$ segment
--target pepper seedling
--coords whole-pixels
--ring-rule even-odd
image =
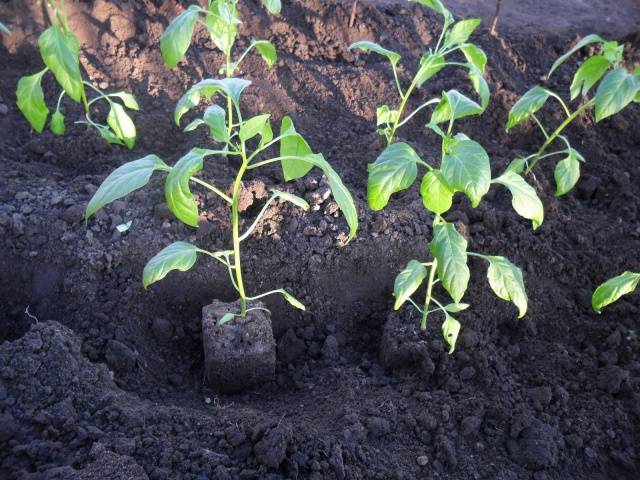
[[[228,78],[232,78],[236,73],[245,57],[254,49],[261,55],[268,67],[272,67],[277,60],[277,53],[273,44],[266,40],[253,40],[237,60],[232,61],[232,52],[238,33],[238,27],[241,23],[237,6],[238,0],[207,0],[207,8],[203,8],[199,5],[192,5],[174,19],[165,31],[161,39],[161,53],[166,66],[170,69],[174,68],[186,54],[192,40],[197,23],[203,25],[207,30],[214,45],[225,54],[225,63],[219,72]],[[262,0],[262,4],[271,14],[278,14],[281,10],[281,0]],[[233,123],[234,110],[232,100],[228,98],[227,107],[227,112],[229,132]]]
[[[45,65],[44,69],[32,75],[22,77],[17,84],[17,104],[23,115],[39,134],[43,131],[50,111],[46,104],[41,80],[47,72],[51,71],[62,89],[49,125],[51,131],[56,135],[63,135],[65,131],[65,117],[61,111],[62,101],[66,95],[74,101],[83,105],[85,110],[85,119],[75,123],[83,123],[97,129],[102,138],[111,144],[124,145],[130,149],[134,147],[136,139],[136,127],[125,109],[136,110],[140,109],[134,95],[123,91],[107,94],[91,82],[84,80],[80,68],[78,39],[70,29],[64,9],[64,0],[49,0],[49,5],[52,10],[52,25],[39,36],[39,50]],[[96,122],[91,116],[91,106],[99,101],[105,101],[110,108],[106,119],[107,125]],[[89,100],[87,96],[86,86],[98,95]]]
[[[519,173],[530,174],[540,161],[546,158],[560,156],[564,157],[556,164],[554,175],[556,186],[556,196],[565,195],[573,189],[580,177],[580,163],[585,161],[584,157],[573,147],[563,132],[575,119],[585,112],[595,109],[595,120],[598,122],[619,112],[632,102],[640,103],[640,65],[632,74],[621,65],[624,47],[613,41],[608,41],[595,34],[590,34],[581,39],[575,46],[556,60],[549,71],[547,78],[570,57],[587,45],[596,44],[599,48],[599,53],[586,59],[575,72],[569,91],[571,102],[580,97],[580,103],[573,112],[566,101],[558,94],[546,87],[536,85],[525,93],[512,107],[508,116],[507,131],[529,119],[534,121],[544,136],[545,140],[536,152],[526,157],[515,159],[508,168]],[[555,99],[560,105],[566,117],[552,133],[546,128],[536,114],[547,102],[551,98]],[[565,148],[551,152],[546,152],[559,138]],[[597,85],[595,93],[590,99],[588,93]]]
[[[175,120],[179,125],[183,115],[199,104],[202,98],[210,99],[218,94],[231,102],[234,109],[236,122],[229,124],[225,109],[216,104],[209,106],[201,117],[190,123],[188,130],[205,124],[214,142],[222,144],[224,148],[215,150],[194,148],[171,167],[157,156],[152,155],[124,164],[109,175],[98,189],[86,208],[86,220],[102,207],[146,185],[154,172],[166,173],[164,192],[168,209],[181,221],[190,227],[197,227],[200,215],[198,204],[190,186],[195,184],[212,192],[228,204],[231,210],[232,230],[232,247],[228,250],[212,252],[183,241],[173,243],[162,250],[147,263],[143,272],[143,284],[145,288],[164,277],[173,270],[187,271],[195,264],[198,254],[206,255],[223,264],[228,270],[231,281],[240,298],[240,311],[225,315],[221,321],[226,322],[238,315],[243,316],[248,312],[247,302],[280,293],[294,307],[304,310],[304,305],[284,289],[278,289],[252,296],[247,295],[242,272],[241,243],[249,237],[262,218],[270,204],[278,199],[290,202],[306,210],[309,206],[305,200],[291,193],[275,190],[254,221],[244,232],[240,234],[239,201],[243,179],[246,172],[280,162],[286,181],[304,177],[314,167],[320,168],[327,177],[335,201],[343,213],[350,229],[349,240],[356,234],[358,224],[356,208],[351,195],[335,171],[320,153],[314,153],[304,138],[297,132],[291,119],[287,116],[282,119],[279,136],[274,137],[269,114],[260,114],[244,120],[240,107],[241,94],[252,82],[241,78],[205,79],[189,89],[179,101],[175,110]],[[238,159],[239,166],[230,197],[217,187],[199,178],[197,174],[203,170],[205,157],[224,156]],[[265,159],[260,159],[270,148],[279,144],[279,156]],[[249,149],[249,144],[256,144],[254,149]]]
[[[355,43],[349,47],[373,51],[389,59],[400,100],[399,106],[393,109],[386,105],[377,108],[377,124],[383,126],[378,132],[386,137],[387,146],[373,164],[369,164],[367,194],[369,206],[376,211],[385,208],[393,194],[409,188],[416,181],[419,165],[427,170],[419,187],[424,207],[434,214],[432,227],[433,237],[427,246],[433,258],[428,262],[412,259],[394,281],[395,310],[397,310],[407,301],[422,314],[421,329],[425,331],[430,313],[441,312],[444,316],[442,330],[444,338],[453,353],[461,325],[452,315],[470,306],[462,302],[470,277],[467,256],[477,256],[488,263],[488,283],[498,297],[512,302],[517,306],[520,319],[527,311],[527,299],[521,270],[504,257],[484,255],[467,250],[468,242],[453,225],[442,217],[452,206],[455,192],[464,192],[475,209],[493,183],[505,186],[512,192],[514,206],[521,215],[532,220],[535,226],[542,222],[542,205],[534,190],[516,173],[508,172],[492,181],[489,157],[482,146],[462,133],[453,134],[455,121],[464,117],[482,114],[489,101],[489,88],[482,75],[488,59],[480,47],[467,41],[480,22],[479,18],[457,21],[439,0],[415,0],[443,15],[444,20],[443,30],[435,47],[423,55],[416,73],[407,90],[402,88],[397,69],[401,56],[372,42],[363,41]],[[456,90],[444,91],[441,96],[423,103],[409,114],[405,113],[411,93],[447,65],[466,68],[473,88],[480,97],[480,105]],[[397,130],[430,104],[435,106],[427,126],[442,138],[441,160],[439,168],[423,160],[409,144],[395,141]],[[448,303],[435,298],[433,288],[440,282],[453,301]],[[426,295],[422,307],[412,299],[412,295],[426,282]],[[455,52],[461,52],[468,63],[450,61],[446,58]]]
[[[640,281],[640,273],[625,271],[625,272],[608,280],[596,288],[592,296],[592,307],[597,313],[601,313],[603,308],[615,302],[623,296],[634,291]]]

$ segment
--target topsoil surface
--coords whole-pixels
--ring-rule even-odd
[[[365,203],[366,168],[384,146],[374,127],[376,105],[397,101],[388,65],[381,57],[351,54],[346,47],[357,39],[372,39],[402,53],[401,81],[407,81],[425,47],[439,34],[440,18],[415,4],[359,1],[351,28],[351,1],[285,1],[281,17],[269,17],[255,0],[242,1],[241,47],[253,37],[272,40],[280,59],[270,71],[253,55],[244,65],[242,75],[254,83],[244,96],[247,113],[270,112],[276,122],[289,113],[315,150],[323,152],[354,194],[362,222],[356,239],[344,247],[346,225],[328,195],[326,182],[316,170],[307,179],[285,184],[277,168],[261,170],[244,184],[243,209],[247,224],[259,210],[270,186],[305,195],[315,206],[308,214],[284,204],[274,205],[246,245],[244,261],[249,292],[285,287],[309,307],[303,315],[275,298],[270,301],[279,356],[275,382],[237,395],[222,395],[204,386],[200,310],[214,299],[234,300],[224,269],[205,261],[144,291],[139,278],[145,261],[173,240],[187,240],[214,251],[229,243],[229,216],[224,204],[199,192],[203,213],[199,229],[187,228],[168,214],[159,181],[111,206],[85,224],[81,219],[86,203],[109,170],[152,151],[172,163],[192,147],[209,145],[204,132],[182,133],[171,121],[174,103],[195,81],[215,75],[222,60],[201,31],[185,62],[171,72],[163,67],[157,43],[166,24],[186,5],[166,0],[66,2],[83,47],[83,65],[90,78],[108,88],[132,90],[140,101],[139,140],[134,151],[110,147],[81,125],[69,125],[65,137],[33,133],[14,104],[17,78],[43,68],[34,43],[44,24],[41,2],[13,0],[0,4],[0,18],[14,30],[0,48],[0,320],[0,479],[536,479],[640,479],[640,295],[629,296],[597,317],[590,308],[590,293],[599,282],[626,269],[637,269],[640,243],[640,108],[636,105],[596,125],[590,114],[580,118],[567,134],[586,159],[577,189],[562,199],[553,198],[552,164],[543,165],[533,178],[545,205],[545,223],[536,231],[513,211],[507,191],[493,190],[476,210],[460,195],[446,217],[466,234],[474,251],[504,255],[523,268],[530,301],[527,317],[517,322],[515,309],[489,292],[484,265],[472,259],[472,283],[465,300],[473,307],[458,315],[463,327],[455,355],[445,353],[437,317],[420,336],[430,359],[417,367],[385,372],[379,361],[380,338],[392,305],[392,280],[410,258],[427,259],[430,217],[422,207],[416,187],[394,197],[386,211],[373,214]],[[543,139],[532,124],[505,133],[506,112],[519,95],[542,80],[553,60],[587,32],[601,33],[626,42],[626,63],[640,63],[638,2],[505,1],[497,37],[487,34],[494,3],[460,1],[450,4],[456,15],[482,14],[487,21],[474,37],[489,55],[490,109],[482,116],[460,122],[461,130],[489,150],[495,175],[518,153],[533,152]],[[423,127],[427,117],[419,116],[400,133],[425,159],[438,156],[438,138]],[[467,83],[464,73],[446,70],[416,95],[415,102]],[[233,179],[234,165],[217,158],[208,162],[203,177],[227,188]],[[577,57],[555,73],[547,85],[567,92]],[[65,103],[67,119],[80,118],[80,109]],[[49,80],[45,92],[51,105],[57,91]],[[114,226],[132,220],[131,230],[120,234]],[[551,124],[561,117],[551,109],[542,118]],[[418,322],[407,310],[400,313],[406,322]]]

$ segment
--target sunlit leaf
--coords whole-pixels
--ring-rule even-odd
[[[44,99],[44,93],[41,84],[42,78],[47,69],[30,76],[21,77],[17,86],[17,104],[20,110],[33,128],[39,133],[43,131],[49,111]]]
[[[374,210],[381,210],[386,206],[392,194],[410,187],[417,177],[417,163],[421,160],[416,152],[407,143],[395,143],[388,146],[373,163],[368,166],[367,198],[370,207]]]
[[[145,289],[150,285],[166,277],[168,273],[175,270],[184,272],[192,268],[197,259],[198,248],[190,243],[180,241],[171,244],[163,249],[150,259],[144,268],[143,273],[143,285]]]
[[[640,281],[640,273],[626,271],[620,275],[608,280],[599,286],[594,292],[592,296],[592,307],[597,313],[601,313],[603,308],[616,301],[623,296],[634,291]]]
[[[395,298],[394,309],[398,310],[402,305],[419,287],[427,275],[427,269],[422,263],[416,260],[410,260],[404,270],[397,275],[394,284],[394,296]]]

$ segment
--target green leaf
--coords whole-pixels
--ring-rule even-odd
[[[107,122],[117,137],[124,142],[126,146],[130,149],[134,148],[136,137],[136,127],[122,105],[112,102],[110,111],[107,117]]]
[[[543,107],[550,95],[547,89],[540,86],[535,86],[524,94],[513,106],[510,111],[508,117],[507,130],[508,130],[519,124],[537,112],[541,108]]]
[[[416,260],[410,260],[404,270],[397,275],[394,284],[394,296],[395,298],[394,309],[398,310],[406,300],[410,298],[413,293],[418,289],[427,275],[427,270],[423,264]]]
[[[442,15],[447,23],[453,22],[453,16],[450,11],[445,8],[443,4],[440,0],[412,0],[423,5],[426,7],[431,9]]]
[[[263,5],[270,13],[275,14],[279,14],[281,11],[281,0],[262,0]]]
[[[203,118],[204,123],[208,126],[212,137],[217,142],[227,142],[229,136],[226,121],[226,110],[215,104],[207,108],[204,113]]]
[[[482,198],[489,191],[491,180],[490,164],[488,155],[482,146],[475,141],[456,136],[456,139],[443,140],[445,144],[445,152],[442,160],[441,171],[449,185],[455,191],[460,191],[465,193],[474,208],[478,205]]]
[[[199,217],[198,208],[194,197],[190,190],[189,185],[190,177],[202,170],[204,157],[208,155],[208,151],[204,149],[194,148],[180,159],[173,167],[166,178],[165,185],[165,198],[169,209],[179,220],[188,225],[193,227],[197,227]]]
[[[440,171],[435,169],[430,171],[424,176],[421,184],[420,191],[423,203],[426,209],[438,214],[442,214],[451,209],[454,192]]]
[[[280,156],[287,157],[294,156],[303,157],[313,153],[310,147],[304,138],[300,135],[296,133],[292,120],[289,116],[285,116],[282,120],[280,134],[281,136],[286,134],[286,136],[280,140]],[[300,178],[304,176],[313,168],[313,164],[300,160],[288,159],[281,161],[281,164],[285,180],[288,181]]]
[[[269,67],[273,66],[277,60],[277,53],[275,48],[273,44],[266,40],[253,40],[252,43],[258,51],[262,57]]]
[[[390,110],[389,105],[384,105],[377,108],[376,114],[377,120],[377,126],[389,124],[393,124],[396,120],[398,114],[398,110]]]
[[[31,125],[39,134],[43,131],[49,111],[44,100],[44,93],[41,84],[42,77],[46,73],[47,69],[45,69],[40,72],[29,76],[20,77],[17,87],[17,104],[20,110]]]
[[[101,137],[105,140],[110,144],[124,145],[124,142],[119,138],[116,135],[109,127],[98,124],[93,125],[98,131]]]
[[[372,51],[388,58],[391,63],[395,66],[397,64],[401,57],[398,53],[389,50],[382,47],[376,43],[369,41],[358,41],[353,43],[349,46],[349,50],[355,49],[359,49],[365,51]]]
[[[199,6],[192,5],[173,20],[164,32],[160,41],[160,48],[165,65],[170,69],[174,68],[184,56],[189,48],[199,14]]]
[[[616,301],[623,296],[634,291],[640,280],[640,273],[625,271],[624,273],[608,280],[599,286],[594,292],[592,298],[592,307],[597,313],[601,313],[602,309],[608,305]]]
[[[585,96],[588,92],[601,78],[610,66],[609,62],[605,57],[596,55],[586,60],[579,68],[576,72],[570,87],[571,101],[581,94]]]
[[[492,181],[508,188],[512,195],[512,205],[518,214],[523,217],[532,221],[533,229],[537,229],[542,223],[544,218],[544,208],[534,188],[527,183],[522,176],[512,171],[507,171],[499,177]]]
[[[567,157],[558,162],[555,169],[554,176],[556,183],[556,196],[561,196],[571,191],[577,182],[580,176],[580,161],[584,161],[582,157],[575,149],[571,148],[568,153]]]
[[[481,99],[481,105],[483,110],[487,108],[490,98],[490,92],[489,87],[480,70],[471,63],[467,65],[469,70],[468,74],[469,78],[474,89],[478,94]]]
[[[333,196],[340,210],[341,210],[350,229],[348,240],[349,241],[355,236],[358,226],[358,221],[357,210],[351,194],[342,181],[338,174],[324,158],[321,154],[306,154],[298,157],[298,159],[292,160],[293,163],[299,162],[306,166],[310,164],[321,169],[327,178]]]
[[[437,261],[437,274],[443,286],[447,291],[455,302],[459,303],[463,297],[468,285],[470,274],[467,264],[467,242],[461,234],[459,234],[453,224],[444,222],[434,226],[433,231],[433,238],[429,244],[429,249]]]
[[[368,166],[367,196],[369,205],[375,211],[383,209],[387,204],[391,195],[399,191],[409,188],[417,178],[417,163],[421,160],[416,152],[407,143],[395,143],[388,146],[373,163]]]
[[[605,41],[599,36],[594,34],[590,34],[581,39],[575,46],[566,53],[557,59],[552,66],[547,76],[550,77],[553,72],[565,61],[573,54],[585,46],[592,43],[604,43]]]
[[[122,91],[122,92],[113,93],[108,95],[110,97],[115,97],[120,98],[123,102],[126,108],[137,111],[139,110],[139,106],[135,96],[127,92]]]
[[[460,49],[464,55],[467,61],[476,67],[480,72],[484,72],[487,62],[487,57],[485,52],[479,47],[474,44],[466,43],[467,44],[460,45]]]
[[[451,119],[455,120],[467,116],[476,115],[483,112],[483,108],[475,102],[462,94],[456,90],[450,90],[443,93],[440,101],[433,112],[430,123],[437,124],[449,121]]]
[[[523,278],[522,271],[516,266],[504,257],[498,256],[483,256],[489,263],[489,267],[487,273],[487,278],[492,289],[496,295],[506,301],[510,301],[516,305],[519,311],[518,318],[522,318],[526,314],[528,301]]]
[[[456,319],[451,316],[447,314],[444,321],[442,325],[442,333],[445,340],[450,347],[449,354],[451,354],[454,352],[461,327],[460,323]]]
[[[630,74],[623,68],[618,68],[608,73],[599,85],[595,97],[595,111],[596,121],[598,122],[620,111],[629,104],[640,91],[640,79],[634,75]]]
[[[261,115],[255,116],[243,122],[240,128],[239,136],[242,141],[247,141],[252,138],[259,134],[263,131],[264,126],[269,120],[271,114],[263,114]]]
[[[65,124],[64,115],[57,109],[52,116],[50,126],[51,131],[56,135],[63,135],[65,132]]]
[[[446,305],[445,305],[444,309],[448,312],[451,313],[455,313],[468,309],[470,305],[465,303],[451,303]]]
[[[444,56],[429,53],[421,56],[420,66],[416,75],[415,80],[418,87],[421,87],[425,82],[445,67],[445,60]]]
[[[241,23],[238,17],[238,13],[235,4],[225,1],[213,1],[205,18],[205,22],[211,38],[214,44],[223,52],[230,51],[235,41],[238,30],[238,25]]]
[[[305,305],[297,299],[295,297],[284,290],[281,290],[281,292],[286,301],[296,308],[305,311],[306,309]]]
[[[505,168],[505,173],[508,172],[512,172],[518,174],[522,174],[524,171],[526,167],[527,163],[525,159],[521,157],[518,157],[510,162],[506,169]]]
[[[301,208],[305,211],[309,210],[310,206],[306,200],[296,195],[286,192],[275,189],[272,189],[274,196],[278,197],[295,205]]]
[[[11,33],[9,29],[1,22],[0,23],[0,32],[7,33],[5,34],[9,34]]]
[[[620,45],[615,41],[606,41],[602,46],[603,52],[603,56],[613,65],[618,65],[621,61],[623,57],[624,45]]]
[[[236,314],[230,312],[226,312],[218,321],[217,324],[219,325],[223,325],[231,321],[235,318]]]
[[[471,19],[467,19],[456,22],[450,30],[446,33],[443,47],[447,49],[449,48],[466,42],[471,35],[480,24],[482,19],[476,18]]]
[[[192,268],[197,259],[198,248],[190,243],[179,241],[171,244],[163,249],[150,259],[144,268],[143,273],[143,285],[145,289],[150,285],[166,277],[166,275],[172,271],[176,270],[184,272]]]
[[[79,45],[75,35],[71,32],[63,32],[59,25],[53,25],[43,32],[39,39],[39,46],[41,55],[45,64],[53,73],[57,81],[69,96],[76,102],[80,102],[84,93],[84,89],[79,64]]]
[[[226,78],[222,79],[206,79],[199,82],[193,86],[181,97],[176,106],[174,113],[175,124],[179,125],[181,117],[190,110],[198,105],[203,95],[208,101],[216,94],[220,92],[225,95],[231,98],[234,104],[239,107],[239,102],[240,96],[244,89],[248,87],[251,83],[250,81],[238,78]]]
[[[152,175],[155,170],[163,170],[167,171],[171,168],[166,164],[156,155],[148,155],[140,159],[126,163],[115,170],[104,180],[87,205],[85,213],[85,221],[89,218],[98,210],[102,208],[106,205],[146,185],[149,181]]]

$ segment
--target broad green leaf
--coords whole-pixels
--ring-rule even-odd
[[[252,138],[259,134],[263,131],[264,126],[269,120],[271,114],[263,114],[261,115],[255,116],[243,122],[240,128],[239,136],[242,141],[247,141]]]
[[[259,40],[251,42],[253,44],[269,67],[273,66],[277,60],[277,53],[275,48],[273,44],[266,40]]]
[[[581,39],[575,46],[556,60],[552,66],[547,76],[550,77],[553,72],[565,61],[572,55],[579,50],[585,46],[592,43],[604,43],[605,41],[599,36],[594,34],[590,34]]]
[[[420,191],[423,203],[426,209],[438,214],[443,214],[451,208],[453,199],[454,192],[448,184],[446,180],[440,171],[435,169],[430,171],[424,176],[421,184]]]
[[[126,108],[137,111],[139,110],[139,106],[135,96],[127,92],[122,91],[122,92],[113,93],[108,95],[110,97],[115,97],[120,98],[123,102]]]
[[[620,45],[615,41],[606,41],[602,46],[603,52],[602,54],[612,65],[617,66],[621,62],[623,55],[624,49],[624,45]]]
[[[149,181],[152,175],[155,170],[163,170],[167,171],[171,168],[166,164],[156,155],[148,155],[140,159],[126,163],[115,170],[104,180],[87,205],[85,213],[85,221],[89,218],[98,210],[102,208],[106,205],[146,185]]]
[[[466,42],[471,35],[480,24],[482,19],[476,18],[472,19],[468,19],[457,21],[445,35],[444,48],[449,48]]]
[[[84,89],[79,64],[79,45],[75,35],[71,32],[63,32],[59,25],[53,25],[43,32],[39,39],[39,46],[41,55],[45,64],[53,73],[57,81],[69,96],[76,102],[80,102],[84,93]]]
[[[0,23],[0,32],[7,33],[5,34],[9,34],[11,33],[9,29],[1,22]]]
[[[595,114],[597,122],[614,114],[619,112],[631,102],[640,91],[640,79],[626,71],[624,68],[617,68],[607,74],[599,85],[595,97]]]
[[[456,90],[450,90],[443,93],[440,101],[433,112],[430,122],[436,124],[446,122],[452,119],[455,120],[464,117],[482,113],[483,108],[475,102],[462,94]]]
[[[447,314],[444,321],[442,325],[442,333],[445,340],[449,346],[449,354],[452,354],[454,352],[461,327],[460,323],[456,319],[451,316]]]
[[[287,157],[294,157],[305,156],[313,153],[310,147],[304,138],[300,135],[296,133],[292,119],[288,116],[282,118],[280,135],[288,135],[280,140],[280,156]],[[285,180],[288,181],[300,178],[304,176],[313,168],[313,164],[301,160],[291,159],[281,160],[281,164]]]
[[[429,249],[437,261],[437,274],[443,286],[447,291],[455,302],[459,303],[463,297],[468,285],[470,274],[467,262],[467,242],[462,235],[458,232],[453,224],[444,222],[434,226],[433,231],[433,238],[429,244]]]
[[[583,161],[582,157],[578,152],[571,148],[568,153],[567,157],[558,162],[555,169],[554,176],[556,183],[556,196],[560,196],[564,195],[573,189],[580,176],[580,161]]]
[[[226,110],[215,104],[208,107],[205,111],[203,117],[204,123],[209,127],[210,133],[213,139],[218,142],[226,142],[229,136],[226,121]]]
[[[396,120],[398,114],[398,110],[391,110],[387,104],[377,108],[376,114],[377,118],[377,126],[389,124],[393,124]]]
[[[470,305],[465,303],[451,303],[446,305],[445,305],[444,309],[448,312],[451,313],[455,313],[468,309]]]
[[[29,76],[21,77],[17,86],[17,104],[20,110],[33,128],[39,133],[43,131],[49,111],[44,99],[44,93],[41,84],[42,77],[48,71],[45,69],[40,72]]]
[[[199,15],[199,6],[192,5],[173,20],[164,32],[160,41],[160,48],[165,65],[170,69],[174,68],[185,55],[189,47]]]
[[[179,126],[181,117],[190,110],[198,105],[203,96],[209,101],[216,93],[221,92],[225,95],[231,98],[235,105],[239,107],[239,102],[240,96],[244,89],[250,85],[250,81],[238,78],[224,78],[222,79],[206,79],[199,82],[193,86],[181,97],[176,106],[174,113],[174,120]]]
[[[321,169],[327,178],[333,196],[339,208],[342,212],[350,229],[348,240],[349,241],[355,236],[358,226],[358,221],[357,210],[351,194],[342,181],[338,174],[324,158],[321,154],[308,154],[300,156],[291,162],[301,162],[305,167],[310,164]]]
[[[421,160],[416,152],[407,143],[395,143],[388,146],[373,163],[368,166],[367,196],[369,205],[374,211],[382,210],[387,204],[391,195],[399,191],[409,188],[417,178],[417,163]]]
[[[367,41],[358,41],[353,43],[349,46],[349,50],[355,49],[359,49],[365,51],[372,51],[388,58],[391,63],[395,66],[397,64],[401,57],[398,53],[389,50],[382,47],[375,42]]]
[[[296,195],[286,192],[275,189],[271,189],[275,197],[278,197],[295,205],[301,208],[305,211],[309,210],[310,206],[306,200]]]
[[[166,277],[166,275],[172,271],[176,270],[184,272],[192,268],[197,259],[198,248],[190,243],[179,241],[171,244],[163,249],[150,259],[144,268],[143,273],[143,285],[145,289],[150,285]]]
[[[471,62],[468,66],[468,75],[472,85],[474,89],[478,94],[481,100],[481,105],[483,110],[486,109],[490,99],[490,92],[489,87],[481,71],[474,65]]]
[[[415,78],[417,86],[420,87],[429,79],[445,67],[445,60],[444,56],[429,53],[422,56],[419,68]]]
[[[541,108],[543,107],[550,95],[547,89],[540,86],[535,86],[524,94],[513,106],[510,111],[508,117],[507,130],[508,130],[519,124],[537,112]]]
[[[533,229],[537,229],[542,223],[544,218],[544,208],[534,188],[527,183],[522,176],[512,171],[507,171],[499,177],[492,181],[508,188],[512,195],[512,205],[518,214],[523,217],[532,221]]]
[[[605,57],[596,55],[586,60],[579,68],[576,72],[570,87],[571,101],[581,94],[585,96],[588,92],[600,79],[605,73],[610,66],[610,62]]]
[[[467,44],[460,45],[460,49],[464,55],[467,61],[476,67],[480,72],[484,72],[487,62],[487,57],[485,52],[479,47],[474,44],[466,43]]]
[[[492,289],[496,295],[506,301],[510,301],[516,305],[519,311],[518,318],[522,318],[525,314],[527,310],[527,295],[525,289],[522,271],[505,257],[497,256],[483,256],[489,263],[489,267],[487,273],[487,278]]]
[[[210,9],[205,18],[205,23],[208,29],[211,38],[214,44],[223,52],[230,51],[235,41],[240,22],[235,4],[227,1],[222,1],[218,0],[211,3]]]
[[[204,157],[208,154],[207,150],[198,148],[194,148],[180,159],[173,167],[167,176],[165,183],[165,197],[169,210],[182,222],[190,226],[197,227],[199,217],[198,208],[194,197],[189,188],[189,181],[192,176],[202,170]]]
[[[65,124],[64,115],[57,109],[52,116],[50,126],[51,131],[56,135],[63,135],[65,132]]]
[[[261,147],[272,141],[274,137],[273,130],[271,126],[271,122],[267,121],[264,125],[262,131],[260,132],[261,138],[260,142],[259,143],[259,147]]]
[[[510,162],[506,169],[505,168],[505,173],[508,172],[512,172],[518,174],[519,174],[523,173],[527,165],[527,163],[525,159],[521,157],[518,157]]]
[[[444,17],[446,22],[449,23],[453,22],[453,16],[449,10],[445,8],[443,3],[439,0],[412,0],[423,5],[435,11],[440,14]]]
[[[94,126],[98,131],[101,137],[105,140],[110,144],[125,145],[123,141],[108,127],[100,124],[95,124]]]
[[[295,297],[284,290],[281,290],[281,292],[286,301],[296,308],[297,308],[304,311],[306,308],[304,304],[297,299]]]
[[[262,0],[263,5],[270,13],[275,14],[279,14],[281,11],[281,0]]]
[[[640,273],[625,271],[624,273],[608,280],[599,286],[594,292],[592,296],[592,307],[597,313],[601,313],[602,309],[608,305],[616,301],[623,296],[634,291],[640,281]]]
[[[394,309],[398,310],[402,305],[419,287],[427,275],[427,269],[422,263],[416,260],[410,260],[404,270],[397,275],[394,284],[394,296],[395,298]]]
[[[136,137],[136,127],[122,105],[121,105],[112,101],[110,111],[107,117],[107,122],[117,137],[124,142],[126,146],[130,149],[134,148]]]
[[[490,164],[488,155],[482,146],[475,141],[456,136],[456,139],[443,140],[445,144],[445,152],[442,160],[441,169],[443,176],[453,190],[464,192],[471,202],[472,206],[475,208],[490,188],[491,178]]]

